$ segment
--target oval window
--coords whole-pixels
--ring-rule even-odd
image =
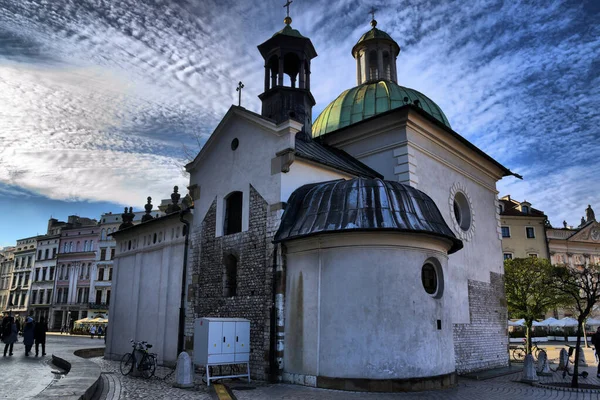
[[[471,212],[469,202],[465,195],[460,192],[456,192],[454,199],[453,208],[454,212],[454,216],[460,228],[464,231],[468,231],[471,226]]]
[[[231,148],[234,152],[238,147],[239,145],[239,140],[236,138],[234,138],[231,143]]]
[[[423,265],[422,269],[421,278],[423,286],[426,292],[431,295],[435,295],[437,291],[438,287],[438,275],[436,269],[434,265],[428,262]]]

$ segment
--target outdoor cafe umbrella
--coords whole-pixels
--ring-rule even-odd
[[[586,320],[586,324],[592,326],[600,326],[600,321],[599,319],[589,318]]]
[[[525,325],[525,319],[520,319],[516,321],[513,321],[509,320],[508,323],[509,326],[517,326],[524,327]],[[533,320],[532,326],[535,327],[546,326],[548,325],[544,325],[543,322],[539,322],[535,320]]]

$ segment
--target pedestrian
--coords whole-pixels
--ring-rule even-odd
[[[66,333],[66,325],[63,324],[61,328],[61,336],[65,331]]]
[[[30,316],[26,318],[25,323],[23,329],[23,342],[25,346],[25,355],[28,356],[33,346],[34,342],[34,332],[35,324],[32,318]]]
[[[18,316],[16,317],[15,318],[15,323],[17,331],[17,333],[18,335],[21,331],[21,324]],[[17,338],[18,340],[18,337]]]
[[[4,356],[6,356],[8,350],[11,357],[13,354],[13,348],[14,344],[17,340],[17,330],[14,318],[10,315],[6,325],[3,325],[3,342],[5,343],[4,352]]]
[[[600,357],[600,325],[592,336],[592,343],[595,349],[596,355]],[[598,363],[597,372],[597,377],[600,378],[600,362]]]
[[[35,356],[38,357],[39,353],[39,346],[41,343],[42,351],[42,356],[46,355],[45,347],[46,339],[46,333],[48,330],[47,324],[43,315],[35,326],[34,330],[35,348]]]
[[[103,333],[103,331],[102,326],[99,326],[97,331],[98,339],[101,339],[101,337]]]
[[[96,332],[96,328],[93,324],[90,329],[90,334],[92,339],[93,339]]]

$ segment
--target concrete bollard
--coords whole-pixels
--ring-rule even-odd
[[[539,380],[535,369],[535,365],[533,357],[530,353],[525,356],[523,371],[523,375],[521,379],[522,382],[536,382]]]
[[[542,376],[551,376],[552,372],[549,367],[548,359],[547,354],[545,350],[541,350],[539,353],[538,358],[538,370],[537,375]]]
[[[580,347],[579,358],[579,366],[583,366],[586,367],[587,365],[584,352],[584,349]]]
[[[175,373],[175,380],[174,387],[183,388],[194,388],[194,375],[193,366],[191,360],[189,356],[186,352],[181,352],[178,357]]]
[[[559,357],[559,364],[557,370],[565,370],[567,364],[568,356],[567,350],[563,348],[563,349],[560,350]]]

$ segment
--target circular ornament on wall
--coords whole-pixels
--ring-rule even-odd
[[[475,214],[473,208],[472,202],[468,194],[465,186],[459,182],[456,182],[450,189],[449,201],[450,215],[453,229],[458,238],[464,241],[469,241],[473,238],[475,227]]]
[[[593,228],[591,231],[591,236],[592,240],[596,241],[600,241],[600,229],[596,228]]]

